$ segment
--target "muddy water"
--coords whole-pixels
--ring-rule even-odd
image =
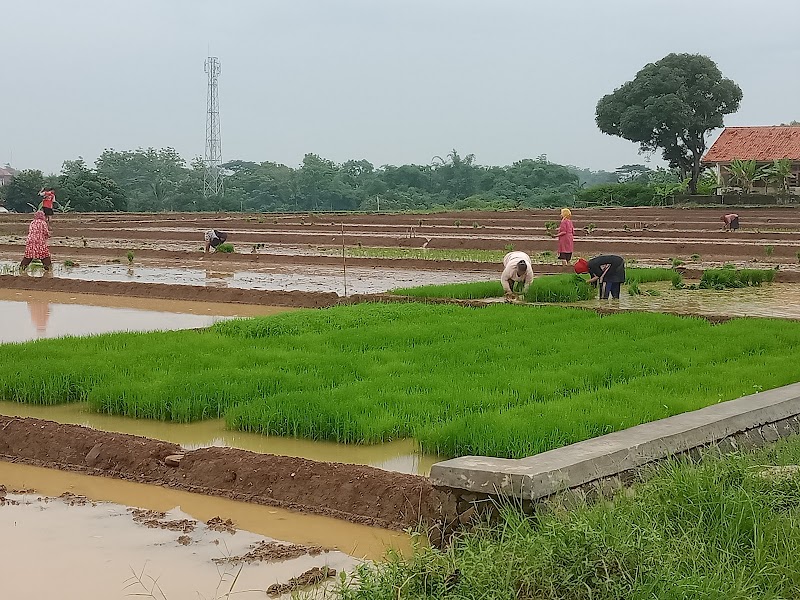
[[[85,404],[70,404],[55,406],[38,406],[5,401],[0,403],[0,414],[7,416],[32,417],[54,421],[61,423],[82,425],[105,431],[132,434],[172,442],[189,449],[212,446],[234,447],[261,453],[300,457],[312,460],[369,465],[386,470],[412,474],[429,475],[431,465],[442,459],[434,455],[420,454],[413,440],[403,440],[382,444],[367,446],[295,439],[226,430],[222,419],[183,424],[105,415],[89,412]]]
[[[361,558],[377,559],[390,547],[407,553],[411,544],[407,535],[325,518],[117,480],[66,473],[0,462],[0,483],[9,489],[26,490],[24,494],[9,494],[0,509],[2,584],[4,598],[56,598],[88,600],[121,599],[146,592],[131,578],[134,571],[150,588],[156,578],[164,595],[156,594],[155,598],[217,598],[232,588],[238,598],[263,597],[266,586],[284,582],[315,566],[329,566],[338,570],[351,569]],[[255,543],[278,540],[305,546],[321,546],[329,551],[314,556],[307,554],[282,562],[266,561],[241,565],[216,565],[213,560],[245,554]],[[128,506],[168,513],[163,520],[189,519],[199,521],[190,533],[147,527],[134,521]],[[203,524],[216,516],[234,521],[236,533],[213,531]],[[41,496],[58,496],[66,491],[94,502],[76,504]]]
[[[117,281],[147,283],[158,283],[260,290],[292,290],[322,292],[334,292],[344,296],[345,278],[342,269],[323,266],[288,267],[284,265],[245,271],[225,272],[216,267],[210,268],[172,268],[136,265],[132,266],[111,264],[70,267],[56,266],[52,277],[93,281]],[[381,259],[376,259],[376,268],[352,267],[347,269],[346,284],[348,294],[381,293],[397,287],[405,287],[415,285],[438,284],[486,280],[486,272],[470,272],[426,271],[377,267]],[[13,264],[0,261],[0,268],[13,269]],[[27,276],[42,276],[41,272],[33,272]]]
[[[172,330],[206,327],[227,317],[168,313],[133,309],[113,308],[54,303],[36,299],[23,301],[0,301],[0,342],[19,342],[43,338],[50,338],[74,335],[96,334],[118,331],[139,331]]]
[[[739,317],[760,317],[794,319],[800,319],[800,284],[767,284],[757,287],[722,290],[674,290],[669,283],[641,284],[640,288],[644,293],[638,296],[630,296],[624,291],[617,305],[621,308],[657,312],[671,312],[704,315],[725,315]],[[609,301],[594,300],[580,303],[581,306],[607,306]],[[646,290],[653,290],[660,295],[656,296],[648,295]]]

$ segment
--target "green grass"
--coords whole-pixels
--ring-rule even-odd
[[[334,596],[340,600],[395,600],[399,598],[430,599],[535,600],[716,600],[787,599],[800,597],[800,477],[766,480],[757,476],[761,464],[800,464],[800,441],[792,438],[760,452],[717,459],[707,458],[702,464],[668,463],[656,469],[654,477],[634,488],[634,494],[620,494],[613,500],[567,512],[560,508],[528,518],[512,507],[503,508],[500,523],[458,535],[444,552],[420,544],[408,559],[391,552],[383,562],[358,566],[355,576],[339,585]]]
[[[504,293],[501,281],[488,281],[486,282],[477,282],[420,286],[408,288],[398,288],[388,292],[394,295],[427,298],[474,299],[502,297]]]
[[[425,450],[452,456],[467,454],[521,457],[624,428],[800,380],[800,324],[778,320],[740,319],[714,326],[701,319],[641,313],[600,316],[589,310],[542,306],[535,307],[500,304],[480,309],[412,303],[408,304],[361,304],[220,323],[207,330],[152,333],[125,333],[0,345],[0,399],[46,404],[86,400],[98,412],[181,422],[224,417],[232,429],[350,443],[374,443],[413,436]]]
[[[583,277],[573,274],[563,274],[561,275],[551,275],[535,277],[525,296],[525,300],[529,302],[575,302],[594,298],[598,293],[597,288],[590,286]]]
[[[752,286],[758,286],[765,282],[769,283],[774,280],[775,271],[772,269],[738,269],[725,267],[720,269],[711,269],[704,271],[700,284],[700,288],[713,289],[738,288]]]
[[[535,277],[525,296],[525,300],[529,302],[574,302],[593,298],[598,293],[582,277],[572,274],[544,275]],[[395,295],[425,298],[477,299],[502,297],[504,293],[502,285],[498,280],[497,281],[479,282],[439,285],[430,285],[407,288],[399,288],[389,292]]]

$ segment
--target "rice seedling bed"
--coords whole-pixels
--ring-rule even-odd
[[[718,599],[735,600],[795,598],[800,596],[800,489],[797,474],[762,477],[763,465],[795,465],[800,463],[800,440],[791,438],[759,452],[705,460],[702,464],[671,463],[660,466],[646,483],[636,485],[634,494],[620,493],[613,501],[527,517],[514,507],[504,507],[498,525],[484,525],[456,537],[444,551],[420,544],[408,559],[391,552],[383,562],[362,565],[337,588],[334,597],[343,600],[395,600],[401,588],[406,598],[429,599],[451,598],[573,600]]]
[[[765,282],[768,283],[774,281],[775,271],[771,269],[736,269],[733,267],[725,267],[718,269],[709,269],[703,272],[700,284],[700,288],[713,289],[738,288],[752,286],[758,286]]]
[[[424,450],[450,456],[469,454],[521,457],[800,379],[800,367],[793,354],[800,346],[800,324],[774,320],[742,319],[715,326],[701,319],[630,313],[601,317],[592,311],[546,306],[532,307],[500,304],[479,309],[425,304],[362,304],[220,323],[203,331],[116,334],[0,345],[0,397],[8,400],[48,404],[86,400],[95,411],[136,417],[187,422],[224,416],[230,428],[269,434],[352,443],[375,443],[401,438],[414,437]]]
[[[585,279],[577,275],[569,274],[536,276],[524,296],[525,301],[530,302],[545,303],[572,302],[591,299],[597,295],[596,289],[587,284]],[[407,288],[398,288],[389,293],[396,295],[424,298],[447,298],[469,300],[473,299],[498,298],[504,295],[502,284],[497,280],[487,282],[479,282],[439,285],[430,285]]]

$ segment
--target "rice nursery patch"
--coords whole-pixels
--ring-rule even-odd
[[[224,417],[230,428],[267,434],[367,444],[412,437],[426,450],[449,456],[469,454],[520,457],[799,380],[800,324],[777,320],[739,319],[715,326],[702,319],[645,313],[624,313],[600,317],[593,311],[560,307],[498,304],[478,309],[444,305],[374,303],[294,312],[267,317],[226,321],[206,330],[145,333],[121,333],[0,345],[0,399],[45,404],[86,401],[94,411],[179,422]]]
[[[740,287],[758,286],[764,283],[771,283],[774,279],[775,271],[771,269],[737,269],[727,266],[720,269],[711,269],[704,271],[700,284],[700,288],[709,289],[742,288]]]
[[[566,302],[575,302],[594,298],[598,293],[597,288],[588,284],[586,279],[576,274],[561,274],[535,277],[525,296],[525,300],[529,302],[561,303]]]
[[[502,284],[498,281],[489,281],[487,282],[477,282],[419,286],[408,288],[400,288],[392,290],[388,293],[395,295],[428,298],[446,298],[467,300],[500,297],[504,295]]]

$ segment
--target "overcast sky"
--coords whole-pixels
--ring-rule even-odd
[[[174,147],[187,159],[203,154],[207,81],[202,64],[209,51],[221,60],[220,99],[223,158],[298,164],[309,151],[340,162],[350,158],[365,158],[376,164],[426,163],[456,147],[462,154],[473,153],[480,164],[509,164],[517,159],[545,154],[554,162],[611,170],[624,163],[643,162],[635,144],[599,133],[593,120],[597,100],[631,78],[643,66],[675,51],[711,55],[724,73],[740,85],[745,95],[739,112],[725,120],[727,125],[765,125],[800,119],[800,13],[796,0],[557,0],[127,0],[2,0],[0,43],[2,78],[0,86],[0,164],[13,159],[13,167],[58,171],[63,160],[82,156],[91,164],[104,148]]]

